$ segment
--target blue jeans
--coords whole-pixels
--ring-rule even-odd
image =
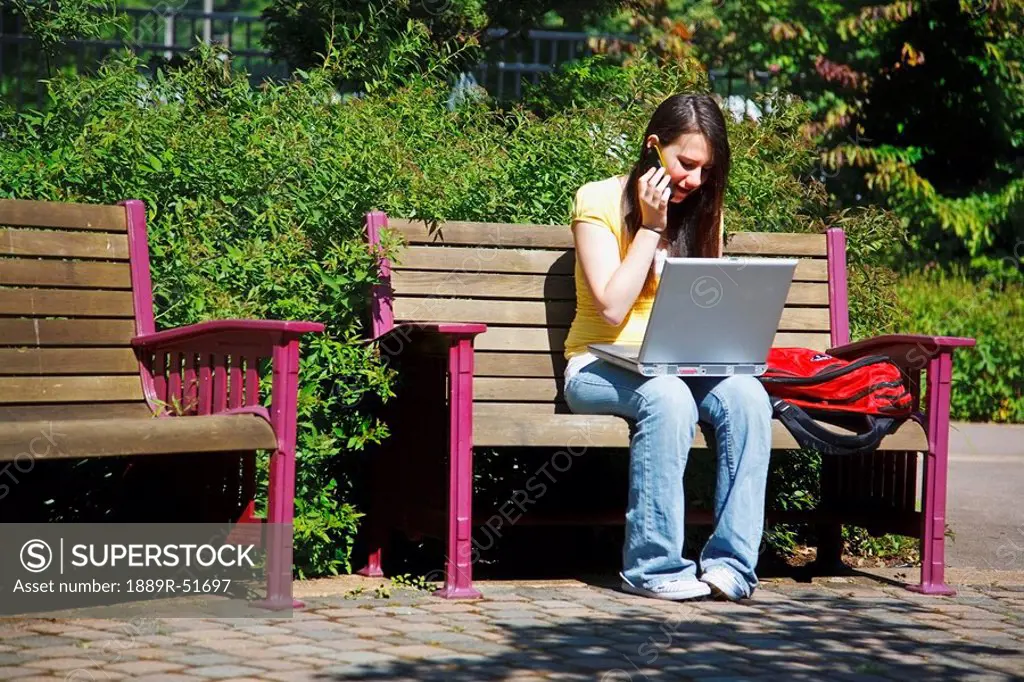
[[[564,392],[568,406],[574,413],[618,415],[636,423],[631,442],[628,506],[626,517],[623,575],[634,585],[648,588],[672,579],[696,579],[696,564],[682,556],[684,539],[684,500],[683,475],[699,419],[713,427],[717,449],[717,469],[713,533],[699,557],[702,573],[717,566],[730,568],[751,595],[758,584],[755,572],[764,525],[765,489],[770,456],[772,408],[766,392],[758,379],[747,376],[684,379],[674,376],[645,377],[598,359],[568,379]]]

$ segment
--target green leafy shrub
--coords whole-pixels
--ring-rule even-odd
[[[348,501],[351,490],[341,455],[387,436],[387,428],[359,404],[367,395],[387,397],[392,374],[359,339],[368,285],[376,276],[375,263],[362,243],[360,212],[371,207],[373,194],[364,194],[351,169],[373,154],[373,148],[333,148],[325,141],[341,139],[349,121],[335,117],[328,90],[312,82],[255,92],[244,77],[233,75],[213,53],[205,49],[186,67],[163,72],[152,82],[140,78],[132,55],[107,63],[95,78],[60,77],[49,86],[54,106],[45,114],[4,115],[0,144],[0,196],[109,204],[134,197],[147,205],[155,304],[158,328],[229,317],[318,320],[327,324],[328,334],[311,336],[303,345],[300,381],[297,481],[296,557],[301,574],[318,574],[349,570],[349,546],[359,516]]]
[[[871,535],[867,529],[856,526],[847,525],[842,528],[842,536],[844,547],[844,554],[853,557],[854,566],[875,564],[892,565],[914,565],[920,562],[920,544],[917,538],[896,534]]]
[[[909,310],[903,331],[924,334],[974,337],[978,341],[975,348],[954,353],[951,412],[953,419],[971,421],[1024,422],[1024,286],[990,281],[975,282],[961,272],[933,270],[906,276],[899,281],[898,294]]]

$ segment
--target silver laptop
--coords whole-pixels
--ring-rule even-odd
[[[639,346],[623,344],[593,344],[588,347],[598,357],[646,376],[666,374],[697,376],[760,375],[766,371],[766,360],[779,324],[798,259],[725,257],[717,259],[691,258],[670,258],[666,260],[643,341]]]

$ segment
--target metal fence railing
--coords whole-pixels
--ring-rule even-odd
[[[488,43],[487,60],[473,70],[478,83],[483,86],[498,100],[519,99],[522,95],[524,82],[537,84],[544,73],[549,73],[561,64],[591,55],[590,38],[611,38],[628,41],[636,40],[632,36],[612,35],[593,35],[580,32],[541,30],[530,30],[523,39],[510,38],[506,29],[491,29],[484,35]]]
[[[200,42],[219,43],[230,50],[232,65],[248,73],[253,83],[287,78],[290,73],[289,65],[274,59],[261,42],[265,28],[265,21],[258,15],[227,12],[175,9],[119,9],[119,19],[97,38],[70,41],[54,56],[42,54],[34,41],[24,33],[21,18],[6,10],[0,0],[0,95],[18,109],[45,106],[45,76],[66,69],[89,73],[112,51],[129,47],[147,63],[152,56],[170,59],[193,48]],[[589,40],[593,37],[631,41],[631,36],[597,36],[576,32],[538,30],[530,31],[522,38],[510,36],[504,29],[491,29],[487,34],[487,60],[471,70],[477,82],[500,101],[521,98],[525,83],[537,83],[541,77],[561,64],[592,54]],[[771,74],[737,74],[725,68],[710,72],[716,92],[724,95],[745,94],[767,88]]]
[[[119,9],[119,16],[95,38],[71,40],[54,55],[44,54],[33,39],[24,33],[22,17],[5,11],[0,1],[0,95],[20,109],[26,106],[43,107],[46,87],[40,81],[48,75],[68,69],[89,73],[111,52],[127,48],[136,52],[145,61],[153,55],[169,59],[192,49],[201,42],[222,44],[231,51],[233,65],[248,72],[255,84],[269,78],[285,78],[290,74],[287,65],[275,60],[260,43],[265,25],[260,16],[225,12],[208,12],[180,9],[164,11],[141,9]]]
[[[627,35],[595,35],[578,32],[539,30],[529,31],[525,41],[513,41],[506,38],[508,32],[503,29],[492,29],[485,35],[492,40],[497,39],[496,45],[489,50],[489,59],[475,68],[473,72],[478,82],[499,100],[521,97],[524,82],[537,84],[542,75],[553,70],[562,63],[592,55],[591,39],[607,40],[612,39],[634,43],[636,37]],[[770,71],[756,70],[743,71],[732,68],[719,68],[708,71],[714,91],[726,97],[738,96],[745,97],[754,92],[765,92],[770,85],[773,76]]]

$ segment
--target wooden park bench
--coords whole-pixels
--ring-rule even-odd
[[[302,334],[324,330],[320,323],[287,321],[218,320],[157,332],[155,327],[144,203],[131,199],[114,206],[0,199],[0,464],[16,476],[34,466],[33,460],[208,453],[212,457],[271,449],[267,522],[290,527],[293,519],[299,340]],[[268,557],[268,606],[291,606],[291,539]],[[249,467],[250,480],[242,480],[242,513],[238,519],[198,519],[205,522],[252,521],[255,468]],[[262,406],[259,383],[262,359],[271,359],[272,385],[269,410]],[[192,470],[185,475],[196,477],[204,472]]]
[[[575,309],[573,240],[568,226],[447,222],[430,231],[423,222],[392,220],[379,211],[367,215],[367,234],[372,245],[386,228],[400,233],[406,242],[394,263],[382,262],[382,281],[373,294],[373,332],[383,354],[400,362],[401,386],[387,418],[395,434],[377,460],[374,503],[369,515],[372,548],[364,575],[381,575],[381,553],[388,529],[448,539],[443,597],[477,597],[471,583],[472,529],[484,520],[472,517],[472,448],[527,447],[628,448],[630,427],[621,417],[572,415],[562,399],[563,346]],[[845,235],[832,228],[825,234],[738,233],[727,236],[725,255],[800,258],[774,345],[816,348],[844,358],[883,353],[899,363],[915,399],[915,416],[886,438],[876,453],[847,457],[828,457],[823,460],[821,505],[802,519],[820,527],[819,563],[841,564],[841,524],[857,524],[877,533],[893,532],[920,537],[922,561],[918,590],[936,595],[953,593],[944,582],[944,542],[951,365],[954,348],[973,345],[973,339],[908,335],[881,337],[849,343]],[[798,444],[781,423],[773,421],[773,450],[796,449]],[[699,433],[694,448],[707,448],[705,436]]]

